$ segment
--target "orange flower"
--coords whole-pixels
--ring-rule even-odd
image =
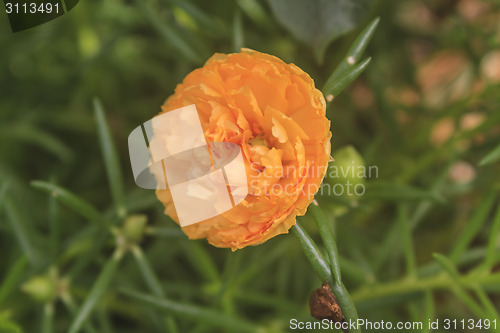
[[[294,225],[297,215],[304,215],[325,174],[330,153],[330,123],[325,115],[325,103],[322,93],[315,88],[313,80],[303,71],[293,64],[287,64],[273,56],[243,48],[239,54],[214,54],[204,66],[191,72],[162,106],[162,113],[193,104],[196,106],[207,142],[232,142],[241,146],[247,172],[249,194],[240,204],[223,214],[182,228],[191,239],[207,238],[211,245],[235,250],[250,245],[260,244],[277,235],[285,233]],[[169,189],[157,189],[156,194],[165,207],[165,213],[179,222]]]

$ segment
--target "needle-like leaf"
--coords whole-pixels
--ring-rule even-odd
[[[317,246],[311,238],[303,228],[297,220],[295,227],[294,225],[290,230],[292,234],[296,237],[306,257],[312,266],[313,269],[316,273],[322,282],[328,282],[332,281],[332,273],[330,267],[325,259],[323,255]]]
[[[13,291],[17,289],[20,283],[21,278],[24,273],[28,263],[28,257],[22,256],[9,268],[8,273],[1,283],[0,290],[0,306],[4,302]]]
[[[126,217],[126,210],[123,185],[122,173],[117,151],[107,122],[102,104],[98,99],[93,99],[93,105],[94,111],[97,122],[97,126],[100,145],[101,150],[112,195],[117,215],[121,218]]]
[[[47,182],[41,181],[32,181],[31,185],[36,188],[48,193],[52,195],[62,203],[70,208],[80,215],[86,218],[90,221],[98,224],[104,226],[108,224],[107,219],[89,203],[84,200],[75,194],[63,188],[53,184]]]
[[[207,325],[218,327],[237,332],[257,332],[260,328],[251,323],[237,317],[225,315],[216,311],[189,304],[180,303],[147,295],[130,290],[122,290],[122,293],[132,298],[153,306],[164,310],[169,313],[172,313],[182,317],[203,322]]]
[[[499,160],[500,160],[500,145],[499,145],[481,160],[479,164],[480,166],[484,166],[495,162]]]
[[[97,280],[92,287],[92,288],[86,299],[78,311],[73,321],[69,330],[69,333],[78,333],[101,298],[106,291],[116,271],[122,255],[121,250],[117,250],[105,266]]]
[[[450,254],[450,260],[455,263],[458,261],[469,245],[477,235],[481,228],[487,220],[488,215],[496,199],[497,191],[496,189],[492,189],[487,195],[481,203],[470,220],[461,234],[455,242],[455,245]]]
[[[338,95],[341,91],[355,79],[357,78],[370,62],[370,57],[360,63],[361,56],[372,37],[380,20],[379,18],[376,18],[359,34],[349,49],[346,55],[341,62],[327,80],[322,90],[323,94],[326,96],[331,95],[334,97]]]

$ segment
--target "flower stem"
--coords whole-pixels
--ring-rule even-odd
[[[324,258],[322,254],[317,246],[307,233],[298,222],[295,223],[297,224],[290,229],[292,233],[297,239],[306,257],[312,266],[313,269],[321,280],[323,282],[328,282],[332,281],[332,276],[330,268]]]
[[[340,264],[336,242],[332,232],[332,230],[323,212],[320,207],[313,204],[309,208],[313,216],[326,249],[329,261],[328,261],[332,274],[332,278],[329,282],[331,286],[332,291],[336,298],[346,321],[358,321],[358,314],[354,304],[350,296],[341,279],[341,273]],[[356,333],[361,332],[361,328],[351,330],[351,333]]]
[[[298,240],[305,255],[311,264],[314,270],[321,280],[329,283],[343,314],[346,321],[355,321],[359,318],[356,309],[347,290],[341,281],[340,268],[335,240],[334,239],[331,230],[327,224],[325,216],[318,206],[311,205],[310,208],[312,210],[323,240],[328,251],[329,262],[326,261],[323,255],[317,246],[307,233],[298,222],[290,230]],[[360,333],[361,329],[355,329],[350,333]]]
[[[334,282],[338,285],[342,284],[341,280],[341,276],[340,263],[338,258],[338,254],[336,243],[331,229],[322,210],[317,205],[311,205],[309,208],[315,220],[321,237],[325,246],[328,257],[328,263],[332,272]]]

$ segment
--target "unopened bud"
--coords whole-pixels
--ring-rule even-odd
[[[360,195],[364,194],[365,190],[364,188],[366,173],[365,163],[363,159],[353,146],[346,146],[335,152],[333,154],[335,161],[330,163],[327,176],[329,181],[333,186],[333,194],[356,198]]]
[[[45,303],[50,301],[56,298],[57,294],[57,289],[56,282],[51,278],[47,275],[40,275],[32,278],[25,283],[21,287],[22,291],[34,298],[37,301]]]
[[[139,241],[142,239],[147,221],[147,215],[132,215],[126,219],[124,223],[123,230],[123,234],[127,240],[135,242]]]

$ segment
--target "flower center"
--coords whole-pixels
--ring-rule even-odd
[[[268,147],[267,145],[267,141],[261,136],[256,136],[248,141],[248,143],[252,146],[263,146]]]

